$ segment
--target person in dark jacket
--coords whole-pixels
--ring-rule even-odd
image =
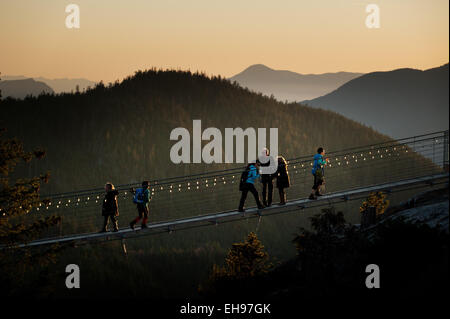
[[[244,206],[245,202],[248,192],[251,192],[255,199],[258,209],[263,209],[264,207],[260,200],[258,193],[254,185],[255,180],[260,177],[260,175],[258,171],[259,169],[259,164],[257,163],[250,163],[247,167],[248,173],[247,178],[244,183],[242,189],[242,193],[239,205],[238,211],[240,212],[244,212]]]
[[[317,196],[322,196],[322,193],[320,191],[321,187],[324,183],[324,168],[327,163],[328,163],[328,159],[324,159],[325,151],[322,147],[319,147],[316,154],[313,159],[314,160],[313,165],[312,173],[314,177],[314,183],[312,189],[312,191],[309,197],[310,200],[314,200],[317,199]]]
[[[150,192],[149,188],[150,184],[147,180],[142,182],[142,187],[135,190],[133,188],[129,191],[135,195],[133,200],[135,204],[137,204],[138,215],[130,224],[131,229],[134,229],[134,227],[142,218],[141,228],[147,228],[147,224],[149,212],[149,203],[151,199]]]
[[[273,180],[276,175],[274,174],[261,174],[261,180],[263,188],[262,191],[262,195],[263,205],[267,207],[270,207],[272,203],[273,191]],[[270,153],[268,149],[264,148],[262,151],[262,155],[265,156],[269,157]],[[261,163],[260,165],[266,167],[270,165],[270,158],[269,161],[265,163]]]
[[[117,217],[119,214],[117,197],[119,193],[114,187],[113,183],[105,183],[105,194],[102,206],[102,216],[104,216],[104,220],[103,227],[101,232],[107,232],[108,223],[110,219],[113,226],[113,231],[116,232],[119,230]]]
[[[286,161],[283,156],[279,156],[277,157],[278,161],[278,166],[276,176],[276,187],[277,187],[279,191],[280,201],[279,205],[285,205],[286,203],[286,197],[285,188],[288,188],[290,185],[290,178],[288,172],[288,166]]]

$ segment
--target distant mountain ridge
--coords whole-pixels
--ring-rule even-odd
[[[350,80],[362,75],[362,73],[339,72],[335,73],[313,74],[301,74],[285,70],[274,70],[262,64],[256,64],[249,67],[240,73],[230,78],[231,81],[235,81],[241,85],[253,91],[261,93],[268,96],[273,95],[277,99],[281,101],[286,101],[293,102],[316,98],[332,91]]]
[[[71,91],[75,92],[78,84],[80,92],[90,87],[95,87],[96,82],[83,78],[67,78],[51,79],[43,77],[33,77],[33,80],[43,82],[53,89],[56,94],[64,92],[70,93]],[[30,78],[31,77],[26,77],[22,75],[17,76],[13,75],[1,75],[2,82],[4,80],[21,80]]]
[[[67,191],[71,189],[80,189],[92,185],[99,185],[106,180],[114,180],[117,184],[140,180],[145,176],[156,178],[202,173],[207,166],[208,170],[231,168],[227,164],[191,165],[178,165],[170,162],[170,134],[173,129],[179,127],[192,128],[192,119],[202,119],[202,127],[215,127],[222,131],[230,127],[269,127],[279,128],[279,149],[286,158],[314,153],[318,145],[335,149],[346,148],[356,145],[366,145],[389,140],[386,136],[335,113],[318,109],[279,102],[253,93],[220,77],[209,78],[201,74],[171,70],[162,71],[148,70],[139,72],[110,87],[99,84],[90,90],[81,93],[39,97],[29,100],[3,101],[0,110],[0,118],[4,121],[9,133],[22,139],[28,148],[43,146],[48,150],[46,159],[39,162],[43,171],[51,170],[53,179],[48,185],[48,193]],[[321,120],[330,123],[320,130],[314,131]]]
[[[20,80],[12,80],[0,81],[0,90],[2,98],[10,97],[17,98],[23,98],[29,95],[36,96],[40,95],[42,93],[54,93],[53,89],[46,84],[42,82],[31,79],[22,79]]]
[[[445,65],[427,70],[420,70],[407,68],[384,72],[375,72],[367,74],[352,80],[330,93],[315,99],[303,101],[307,105],[334,111],[359,122],[372,127],[381,133],[389,135],[394,138],[398,138],[435,131],[445,130],[449,128],[449,88],[449,63]]]

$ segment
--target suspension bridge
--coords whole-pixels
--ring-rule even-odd
[[[288,169],[292,186],[287,189],[288,202],[284,205],[274,205],[261,209],[250,206],[255,204],[251,195],[247,200],[247,207],[244,213],[236,210],[240,195],[238,188],[240,176],[243,167],[151,181],[150,223],[147,229],[130,229],[129,223],[136,215],[136,208],[132,201],[131,187],[140,187],[136,184],[115,185],[119,195],[119,222],[123,225],[118,232],[98,233],[102,223],[101,208],[104,192],[103,188],[98,188],[41,196],[46,200],[28,213],[27,218],[39,218],[51,215],[58,215],[62,218],[60,224],[44,233],[41,238],[14,246],[18,247],[70,243],[82,243],[117,240],[203,226],[217,225],[247,218],[261,218],[265,216],[295,212],[300,212],[306,209],[332,205],[342,202],[365,199],[370,192],[382,191],[388,194],[409,190],[448,185],[449,145],[448,130],[383,143],[361,146],[326,153],[330,161],[325,171],[326,195],[314,200],[307,200],[312,184],[312,155],[288,159]],[[278,198],[275,187],[274,199]]]

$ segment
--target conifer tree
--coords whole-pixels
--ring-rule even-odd
[[[22,162],[27,164],[34,159],[42,159],[45,155],[45,151],[39,149],[29,152],[25,151],[21,142],[16,139],[5,137],[6,129],[0,129],[0,286],[1,294],[9,294],[13,288],[20,286],[20,282],[28,272],[35,267],[41,267],[55,260],[55,254],[60,248],[55,246],[45,249],[34,249],[22,245],[38,237],[40,232],[60,222],[60,217],[54,216],[48,216],[36,219],[33,215],[33,208],[47,204],[46,200],[41,200],[39,194],[41,183],[48,183],[49,173],[44,174],[37,177],[13,179],[11,175],[18,164]]]
[[[255,233],[251,232],[243,243],[234,243],[229,251],[225,260],[225,266],[223,267],[214,266],[213,271],[213,278],[218,279],[224,277],[230,279],[244,279],[267,273],[271,267],[271,263],[269,261],[269,256],[261,242]]]
[[[384,213],[387,208],[389,205],[389,200],[386,199],[386,195],[382,192],[373,192],[375,193],[370,193],[368,197],[363,203],[360,208],[361,213],[365,211],[370,207],[375,207],[376,209],[376,215],[378,216]]]

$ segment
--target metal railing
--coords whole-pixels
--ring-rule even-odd
[[[436,175],[448,172],[448,130],[399,140],[334,151],[325,155],[331,160],[325,171],[326,193],[333,193],[403,180]],[[174,177],[151,181],[150,223],[164,222],[197,216],[205,216],[213,213],[237,209],[240,194],[238,187],[241,172],[243,168],[234,168],[226,170],[214,171],[194,175]],[[98,231],[102,225],[101,206],[104,194],[102,188],[94,188],[79,191],[41,196],[49,200],[46,204],[42,203],[28,214],[27,218],[38,218],[49,215],[58,215],[62,217],[61,224],[45,233],[43,237],[57,237]],[[291,184],[287,191],[288,200],[296,200],[305,198],[309,195],[313,181],[311,171],[313,154],[287,160]],[[119,191],[119,224],[126,225],[135,217],[137,211],[128,188],[138,186],[132,183],[115,186]],[[247,198],[248,207],[254,205],[253,198]],[[274,186],[274,199],[278,196]],[[258,182],[257,188],[261,188]]]

